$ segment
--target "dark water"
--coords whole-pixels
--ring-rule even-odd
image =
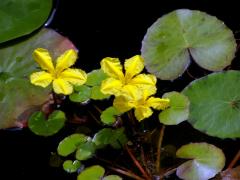
[[[79,50],[79,59],[78,66],[87,71],[92,69],[99,68],[99,62],[102,58],[108,56],[117,57],[124,59],[140,53],[141,42],[148,27],[158,18],[164,14],[176,9],[185,8],[200,10],[215,16],[224,21],[227,26],[232,29],[238,39],[239,35],[240,25],[239,11],[235,8],[239,7],[235,1],[216,2],[207,0],[173,0],[157,1],[153,2],[149,1],[133,3],[120,1],[118,2],[112,1],[103,3],[90,1],[88,2],[60,0],[58,4],[56,13],[52,21],[49,26],[72,40]],[[60,168],[52,168],[48,165],[51,152],[55,152],[59,141],[65,136],[73,132],[68,126],[57,135],[52,137],[46,138],[35,136],[27,129],[19,131],[0,130],[0,180],[10,180],[16,177],[19,179],[30,179],[34,180],[43,179],[65,179],[67,180],[76,179],[76,174],[72,175],[67,174]],[[224,150],[229,161],[240,147],[239,141],[227,140],[222,141],[216,138],[209,137],[198,132],[192,129],[188,123],[183,123],[179,126],[175,126],[167,128],[164,142],[176,144],[178,147],[189,142],[196,142],[205,141],[215,144]],[[161,91],[176,90],[180,91],[192,79],[184,73],[184,76],[173,82],[159,82],[163,90]],[[190,69],[191,73],[198,77],[209,72],[204,72],[193,64]],[[238,59],[234,59],[234,68],[239,69]]]

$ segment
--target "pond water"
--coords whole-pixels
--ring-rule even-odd
[[[237,38],[240,29],[239,12],[235,8],[237,3],[229,1],[227,4],[220,2],[215,3],[203,0],[197,2],[193,0],[174,0],[155,2],[146,1],[133,4],[125,2],[108,2],[103,3],[97,2],[78,2],[59,0],[56,13],[52,21],[49,26],[70,39],[76,46],[79,50],[79,60],[77,65],[87,71],[94,69],[99,68],[99,61],[106,56],[117,57],[124,59],[140,53],[141,42],[148,27],[158,18],[164,14],[179,8],[184,8],[200,10],[217,17],[224,22],[234,32]],[[71,175],[66,173],[60,168],[54,168],[49,166],[49,159],[52,152],[55,152],[59,141],[64,137],[72,133],[73,129],[71,125],[68,125],[55,136],[46,138],[33,135],[28,129],[18,130],[0,130],[0,179],[12,179],[16,177],[19,179],[69,179],[76,179],[76,174]],[[168,143],[173,143],[178,147],[189,142],[199,142],[204,141],[214,144],[223,149],[229,162],[240,147],[240,140],[233,141],[229,139],[223,141],[219,139],[207,136],[195,130],[187,123],[183,123],[180,125],[167,128],[164,141]],[[173,90],[181,91],[192,79],[186,73],[174,82],[160,82],[159,84],[162,88],[162,92]],[[189,70],[193,76],[199,77],[208,72],[204,71],[192,64]],[[238,57],[233,63],[233,69],[239,69],[240,65]]]

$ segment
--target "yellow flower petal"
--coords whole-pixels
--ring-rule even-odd
[[[139,106],[141,107],[137,107],[134,112],[135,116],[138,121],[140,121],[151,116],[153,112],[151,109],[151,108],[143,106]]]
[[[119,112],[123,113],[128,111],[133,108],[126,98],[127,97],[121,96],[117,97],[114,99],[113,105]]]
[[[138,86],[130,85],[126,85],[122,87],[121,91],[121,95],[125,96],[127,98],[132,101],[137,101],[141,99],[143,94],[142,90],[137,87]]]
[[[63,71],[59,76],[59,79],[62,79],[69,82],[74,85],[81,85],[85,83],[87,79],[87,74],[82,70],[78,69],[74,69],[68,68],[68,69]]]
[[[55,73],[59,73],[73,65],[76,62],[77,58],[77,53],[74,49],[70,49],[70,50],[65,51],[61,56],[57,58],[56,67],[55,71],[57,72]]]
[[[138,74],[143,70],[144,66],[144,62],[143,58],[139,55],[136,55],[131,58],[126,60],[124,64],[125,72],[125,77],[126,81],[130,80],[133,77]]]
[[[68,95],[72,93],[73,92],[73,88],[71,84],[68,82],[62,79],[55,79],[53,82],[53,89],[55,93],[60,94]]]
[[[122,66],[118,58],[113,58],[107,57],[103,59],[102,59],[101,63],[99,64],[101,64],[101,68],[104,72],[105,73],[109,76],[123,81],[124,79],[124,75],[122,71]]]
[[[48,51],[48,50],[42,48],[38,48],[34,50],[33,55],[34,60],[38,63],[43,70],[46,70],[50,72],[51,73],[55,72],[54,71],[54,67],[52,61],[52,59]]]
[[[120,80],[112,78],[108,78],[104,80],[101,85],[101,92],[104,94],[108,94],[117,96],[121,95],[122,82]]]
[[[157,89],[156,88],[156,84],[157,80],[155,76],[150,74],[140,74],[138,75],[132,79],[132,80],[128,83],[134,85],[142,89],[142,90],[146,90],[147,91],[147,95],[149,96],[155,94]]]
[[[159,98],[151,97],[147,100],[147,104],[148,106],[158,110],[163,110],[167,108],[167,106],[168,108],[170,104],[170,100],[169,99],[165,99]]]
[[[51,74],[44,71],[40,71],[42,72],[36,72],[31,74],[30,77],[30,82],[35,85],[38,86],[44,87],[44,88],[48,86],[52,81],[53,79]]]

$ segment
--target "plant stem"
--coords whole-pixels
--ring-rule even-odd
[[[156,166],[156,172],[159,173],[160,171],[160,165],[161,151],[163,138],[165,129],[165,127],[163,124],[162,127],[160,131],[158,143],[157,149],[157,153]]]
[[[163,174],[162,178],[170,175],[176,172],[177,168],[174,168],[169,170]]]
[[[93,106],[101,115],[102,111],[98,106],[94,105]]]
[[[143,178],[138,176],[135,174],[131,172],[116,168],[112,167],[107,167],[110,169],[114,171],[127,176],[137,180],[146,180],[144,179]]]
[[[232,169],[234,167],[238,160],[240,160],[240,149],[234,157],[233,160],[232,160],[227,168],[227,170]]]
[[[129,155],[133,161],[134,163],[143,175],[147,180],[151,180],[151,176],[150,178],[149,176],[145,170],[143,168],[139,162],[135,157],[131,151],[128,147],[127,145],[125,146],[127,151]]]
[[[151,173],[149,169],[148,168],[145,156],[144,150],[142,146],[141,147],[141,159],[146,170],[149,175],[151,175]]]

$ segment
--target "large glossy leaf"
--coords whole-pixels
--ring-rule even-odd
[[[1,90],[0,95],[0,118],[0,128],[17,127],[22,127],[24,122],[27,118],[27,116],[31,112],[37,109],[38,105],[42,104],[47,98],[48,94],[50,91],[49,89],[45,89],[34,86],[29,83],[29,76],[31,72],[36,71],[38,66],[36,62],[32,59],[32,53],[35,48],[42,47],[48,49],[52,53],[53,57],[56,57],[63,53],[66,49],[75,48],[71,42],[66,38],[60,35],[54,31],[49,29],[43,29],[33,36],[27,39],[12,45],[2,47],[0,50],[0,54],[1,58],[0,63],[0,86]]]
[[[163,95],[163,98],[169,98],[170,100],[170,107],[167,109],[161,112],[160,111],[159,118],[160,122],[166,125],[176,125],[186,120],[187,120],[189,113],[189,102],[188,98],[184,95],[180,93],[176,92],[168,92]]]
[[[222,69],[230,64],[234,56],[236,49],[236,43],[232,31],[220,20],[203,12],[185,9],[181,9],[172,12],[158,19],[148,30],[144,38],[141,51],[144,58],[147,70],[155,75],[159,78],[165,80],[171,80],[176,78],[182,74],[188,66],[190,62],[190,56],[200,67],[213,71],[217,71]]]
[[[224,71],[226,72],[216,73],[204,77],[193,82],[184,89],[183,92],[189,98],[190,102],[190,110],[189,121],[193,126],[195,128],[212,136],[223,138],[235,138],[240,137],[240,125],[239,121],[240,117],[240,84],[237,82],[240,82],[240,72],[236,71]]]
[[[83,170],[79,175],[77,179],[78,180],[100,180],[103,176],[105,172],[104,168],[98,165],[94,165],[94,166],[89,167]]]
[[[38,135],[43,136],[50,136],[56,134],[64,125],[66,118],[64,112],[63,112],[59,110],[55,110],[48,118],[48,120],[45,119],[45,115],[41,112],[35,112],[30,118],[28,124],[31,131]]]
[[[225,164],[225,157],[221,149],[218,148],[210,144],[204,143],[190,143],[190,144],[182,146],[176,153],[177,157],[187,159],[192,159],[184,163],[177,168],[177,176],[185,180],[205,180],[209,179],[213,177],[219,172],[222,170]]]
[[[51,0],[2,0],[0,3],[0,43],[28,34],[32,32],[44,24],[44,23],[47,19],[50,13],[52,6],[53,1]]]

